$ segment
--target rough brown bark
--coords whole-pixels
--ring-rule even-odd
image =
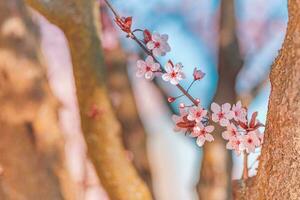
[[[264,143],[262,149],[257,176],[240,185],[240,190],[235,191],[236,199],[254,200],[289,199],[293,200],[300,199],[300,185],[299,183],[300,177],[300,89],[299,85],[300,79],[300,0],[289,0],[288,5],[289,19],[287,31],[283,46],[279,54],[272,67],[270,76],[271,86],[271,93],[269,101]]]
[[[80,112],[82,128],[88,149],[88,153],[94,165],[104,187],[108,193],[111,199],[126,200],[144,199],[143,200],[151,199],[151,196],[147,188],[138,176],[123,147],[120,134],[121,130],[119,122],[117,121],[107,94],[107,90],[105,85],[104,72],[103,57],[98,34],[98,7],[93,0],[84,1],[78,0],[66,0],[62,1],[58,0],[49,1],[43,0],[28,0],[27,2],[34,8],[63,30],[68,40],[71,52],[75,80]]]
[[[217,89],[214,99],[215,102],[220,103],[235,103],[237,96],[235,90],[235,85],[236,77],[242,65],[242,61],[239,49],[235,23],[234,4],[234,0],[222,0],[221,4],[220,13],[219,49],[219,65],[218,63],[219,79]],[[225,142],[221,136],[223,129],[219,127],[216,127],[214,138],[215,136],[215,141],[211,143],[206,143],[204,146],[202,164],[200,174],[200,179],[198,185],[199,198],[207,200],[223,200],[232,198],[231,183],[232,160],[230,152],[225,150]]]
[[[123,134],[122,134],[125,147],[133,157],[132,158],[133,163],[138,172],[140,176],[147,184],[149,188],[152,188],[151,173],[149,164],[148,159],[146,145],[146,133],[141,122],[136,106],[135,101],[127,73],[126,60],[125,56],[120,47],[115,49],[106,51],[105,58],[107,64],[108,72],[108,84],[109,92],[113,102],[115,101],[114,105],[114,109],[119,120],[122,126]]]
[[[13,0],[9,1],[0,1],[0,111],[0,165],[1,169],[0,182],[0,199],[17,200],[30,199],[34,200],[45,199],[74,199],[74,192],[71,192],[73,185],[69,178],[64,161],[64,152],[62,135],[59,129],[56,113],[59,104],[51,93],[46,79],[45,70],[42,65],[39,52],[38,35],[37,29],[29,17],[24,4],[21,0]]]

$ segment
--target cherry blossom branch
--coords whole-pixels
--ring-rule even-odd
[[[180,90],[182,94],[176,97],[168,97],[168,102],[171,103],[182,96],[186,96],[192,103],[191,105],[179,104],[180,116],[174,114],[172,118],[176,125],[174,130],[182,132],[191,136],[197,138],[196,142],[199,146],[203,146],[205,142],[212,142],[214,139],[211,134],[215,127],[209,123],[214,122],[227,129],[222,134],[223,139],[228,140],[226,148],[232,150],[240,156],[241,152],[244,156],[243,179],[248,179],[248,156],[250,152],[255,152],[255,148],[260,147],[263,142],[263,136],[257,128],[264,126],[256,119],[257,112],[252,113],[251,119],[248,119],[248,109],[242,106],[240,101],[232,105],[228,103],[221,105],[214,103],[211,104],[211,112],[202,107],[199,100],[190,95],[189,91],[195,82],[200,80],[206,75],[202,71],[195,68],[193,72],[194,79],[186,89],[178,83],[185,78],[181,63],[174,64],[170,59],[163,67],[156,57],[161,56],[165,56],[171,49],[168,43],[168,35],[156,33],[152,33],[148,30],[137,29],[131,30],[132,21],[132,17],[120,17],[108,0],[105,0],[105,2],[113,13],[116,20],[114,20],[120,29],[127,34],[127,38],[129,38],[136,42],[147,55],[146,60],[137,60],[137,69],[136,76],[143,77],[148,80],[152,80],[156,76],[160,76],[164,81],[169,82]],[[137,31],[142,32],[144,39],[139,39],[135,34]]]
[[[110,9],[113,13],[116,18],[120,18],[118,14],[111,4],[110,4],[108,0],[104,0],[106,4]]]
[[[152,57],[154,61],[160,65],[161,67],[162,72],[166,72],[162,66],[162,65],[156,58],[151,51],[148,50],[141,42],[136,36],[133,31],[129,30],[131,31],[126,32],[128,33],[128,37],[134,40],[145,52],[147,54]],[[193,103],[196,107],[199,103],[199,102],[191,96],[188,92],[188,90],[185,90],[179,83],[175,86]],[[119,15],[113,7],[109,2],[110,1],[105,0],[105,2],[110,9],[113,13],[116,19],[117,20],[121,20],[121,17],[120,19]],[[141,29],[137,29],[135,30],[139,30]]]
[[[244,155],[243,160],[244,158],[243,163],[243,180],[244,180],[248,179],[249,175],[248,177],[248,154],[244,149],[243,153],[243,157]]]

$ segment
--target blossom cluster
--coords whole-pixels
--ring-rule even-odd
[[[247,114],[247,109],[243,107],[240,101],[239,101],[231,106],[228,102],[222,105],[215,103],[211,103],[211,113],[210,113],[199,105],[198,106],[186,107],[182,105],[180,107],[180,115],[173,115],[172,119],[175,123],[175,127],[174,130],[184,132],[192,137],[197,137],[197,145],[202,146],[206,141],[210,142],[214,140],[213,136],[211,134],[215,128],[213,125],[209,125],[209,119],[217,124],[222,127],[227,128],[222,133],[223,138],[228,141],[226,148],[235,151],[239,155],[244,149],[247,153],[254,152],[255,148],[260,146],[263,142],[263,134],[259,131],[259,127],[264,126],[256,119],[257,115],[257,112],[253,113],[249,122]]]
[[[263,135],[259,130],[260,127],[264,125],[257,120],[257,112],[254,112],[249,121],[248,116],[248,110],[244,107],[242,105],[240,101],[233,105],[226,103],[219,105],[216,103],[212,103],[210,107],[211,112],[202,107],[199,99],[196,99],[189,94],[189,90],[194,83],[204,78],[205,74],[200,70],[195,68],[193,72],[193,80],[187,89],[183,88],[180,83],[186,76],[183,70],[183,66],[180,62],[174,63],[170,60],[162,66],[157,59],[159,56],[164,56],[172,50],[168,42],[169,38],[167,34],[162,34],[155,32],[151,33],[148,29],[143,30],[139,29],[132,30],[132,17],[121,18],[116,15],[116,23],[127,35],[127,37],[135,41],[145,52],[148,56],[143,60],[138,60],[136,75],[139,77],[143,77],[148,80],[152,80],[156,77],[160,77],[165,81],[176,86],[183,94],[177,97],[168,97],[168,102],[171,103],[183,96],[188,97],[192,104],[187,106],[185,104],[181,103],[179,107],[179,115],[173,115],[172,119],[175,123],[175,131],[183,132],[188,135],[195,138],[198,146],[203,146],[207,142],[211,142],[215,139],[212,134],[216,127],[211,123],[213,122],[226,129],[222,132],[222,136],[227,142],[226,148],[235,151],[238,155],[242,152],[248,153],[252,152],[263,143]],[[142,32],[143,38],[137,38],[134,32]]]
[[[170,59],[165,65],[163,69],[155,58],[161,56],[165,56],[171,49],[168,43],[168,35],[164,34],[155,33],[151,34],[149,30],[145,29],[143,32],[144,37],[142,41],[143,43],[150,53],[145,60],[137,60],[137,70],[136,75],[139,77],[144,77],[149,80],[152,80],[156,76],[161,76],[163,80],[169,82],[174,85],[178,85],[179,81],[185,78],[185,75],[183,71],[183,67],[181,63],[174,64]]]

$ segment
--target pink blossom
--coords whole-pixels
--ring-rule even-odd
[[[259,129],[257,129],[248,133],[252,133],[251,132],[255,134],[258,140],[257,147],[261,146],[263,143],[264,136],[263,133],[260,132]]]
[[[258,132],[258,128],[256,132],[257,134],[257,136],[259,140],[260,143],[260,147],[263,143],[264,141],[264,134],[259,131]]]
[[[138,77],[142,77],[143,75],[146,79],[151,80],[154,78],[155,72],[159,71],[160,67],[161,66],[157,63],[155,63],[153,57],[149,56],[148,56],[145,61],[141,60],[138,60],[137,63],[137,69],[136,76]]]
[[[243,138],[243,144],[247,152],[247,153],[254,152],[256,147],[258,147],[260,144],[259,138],[257,137],[256,132],[253,131],[249,132],[250,133],[244,135]]]
[[[152,36],[149,30],[147,29],[146,28],[143,32],[144,38],[144,43],[148,43],[150,40],[151,42]]]
[[[233,138],[237,137],[239,134],[236,126],[232,123],[231,122],[228,126],[227,124],[227,130],[222,133],[222,137],[226,140],[231,140]]]
[[[188,112],[184,109],[186,108],[180,108],[180,115],[174,115],[173,114],[172,119],[175,123],[175,126],[174,131],[179,132],[191,132],[194,127],[196,123],[195,121],[191,121],[187,119]]]
[[[238,156],[239,154],[240,156],[241,151],[244,149],[243,144],[242,137],[240,136],[236,136],[238,137],[231,137],[227,144],[226,143],[226,148],[230,150],[234,150]]]
[[[258,112],[254,112],[251,117],[251,119],[249,123],[247,118],[246,116],[246,121],[244,122],[239,121],[238,123],[241,128],[243,129],[247,132],[248,132],[256,130],[260,127],[264,126],[263,124],[259,122],[256,118],[257,118]]]
[[[167,101],[170,103],[174,102],[176,99],[176,98],[170,96],[170,97],[167,98]]]
[[[158,33],[153,33],[151,37],[151,39],[146,45],[149,50],[151,50],[154,56],[164,56],[168,51],[169,53],[171,49],[167,41],[168,41],[168,36],[167,34],[163,34],[161,35]]]
[[[204,74],[201,70],[197,70],[197,68],[194,68],[193,74],[194,80],[200,80],[205,76],[205,72]]]
[[[193,107],[189,109],[189,113],[187,117],[188,119],[192,121],[194,120],[198,123],[199,121],[200,123],[204,116],[205,117],[207,115],[207,111],[206,110],[202,108],[200,104],[199,103],[197,107]]]
[[[192,132],[191,135],[193,137],[197,137],[197,142],[196,140],[197,145],[201,147],[206,142],[204,141],[212,142],[214,139],[212,135],[210,133],[214,130],[214,126],[208,125],[210,126],[203,126],[203,124],[199,123],[198,125],[194,127]]]
[[[238,121],[245,122],[246,122],[246,119],[247,113],[246,109],[242,107],[241,101],[239,101],[235,104],[233,104],[232,109],[233,114],[234,114],[233,116],[234,120],[238,122]]]
[[[182,70],[182,64],[180,63],[175,64],[175,67],[172,62],[173,61],[168,61],[168,62],[165,66],[166,74],[165,72],[162,76],[162,79],[165,81],[170,81],[171,84],[176,85],[180,82],[179,81],[185,78],[185,76]]]
[[[221,106],[215,103],[212,103],[211,106],[211,110],[213,111],[212,116],[212,120],[215,122],[219,122],[221,126],[226,126],[230,123],[229,120],[231,120],[233,118],[233,114],[231,110],[230,111],[231,105],[228,103],[226,103]]]

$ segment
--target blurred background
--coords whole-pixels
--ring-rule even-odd
[[[230,102],[234,103],[240,98],[250,111],[259,111],[258,117],[261,122],[265,123],[270,86],[268,78],[270,67],[280,48],[284,38],[287,21],[287,0],[237,0],[233,1],[209,0],[126,0],[112,0],[112,4],[123,16],[133,16],[133,28],[147,29],[169,35],[169,42],[172,51],[160,60],[164,63],[169,59],[175,62],[182,62],[188,81],[182,82],[185,87],[193,80],[192,71],[196,66],[206,73],[205,78],[192,87],[191,94],[201,100],[201,104],[207,108],[213,100],[219,103]],[[133,161],[142,178],[150,185],[156,200],[193,200],[198,199],[197,186],[200,176],[201,161],[203,157],[203,149],[197,146],[194,139],[173,131],[174,124],[171,120],[171,115],[178,112],[178,103],[189,101],[183,98],[171,104],[167,104],[167,97],[180,94],[176,87],[172,87],[159,79],[151,82],[135,77],[136,68],[135,64],[138,59],[145,56],[139,47],[126,37],[113,22],[112,14],[103,3],[99,1],[101,32],[101,38],[107,70],[107,74],[109,93],[114,108],[125,132],[123,139],[129,158]],[[59,111],[59,123],[63,130],[66,143],[65,147],[67,162],[73,178],[80,189],[80,199],[91,200],[103,200],[108,198],[98,179],[93,166],[86,156],[86,146],[82,135],[71,60],[67,41],[62,31],[35,11],[31,10],[35,21],[40,29],[42,53],[47,64],[47,73],[51,88],[61,104]],[[242,172],[242,158],[233,154],[233,166],[232,179],[240,179]],[[249,160],[250,176],[255,175],[258,162],[259,148],[255,153],[251,154]],[[217,150],[211,154],[219,154]]]

